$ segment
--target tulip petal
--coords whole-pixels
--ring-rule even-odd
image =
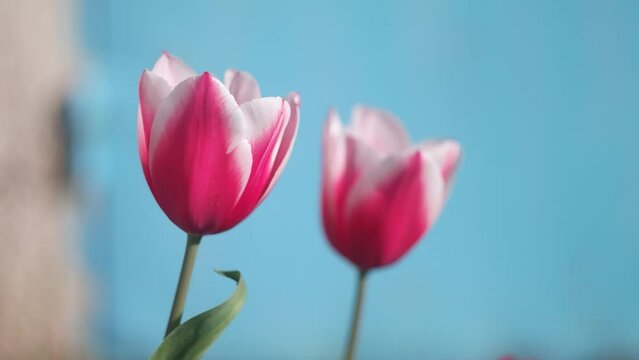
[[[138,149],[142,170],[143,168],[143,173],[151,191],[153,192],[152,187],[153,189],[152,183],[148,161],[148,136],[145,132],[143,121],[142,114],[140,107],[138,107],[137,125],[138,143]]]
[[[158,75],[146,70],[142,74],[139,83],[139,97],[138,120],[138,149],[144,174],[148,184],[152,192],[152,181],[151,181],[148,163],[148,150],[150,134],[150,130],[158,107],[162,100],[167,97],[171,90],[171,88],[165,80]]]
[[[343,128],[338,114],[332,109],[328,115],[323,136],[323,164],[322,207],[324,224],[329,238],[338,237],[343,231],[344,219],[342,215],[346,198],[353,186],[368,169],[374,168],[382,159],[378,153]]]
[[[241,112],[237,111],[237,104],[232,96],[220,82],[206,72],[200,76],[189,78],[178,85],[159,107],[151,132],[149,153],[150,171],[153,182],[156,199],[163,210],[172,221],[186,232],[202,235],[221,231],[222,221],[236,204],[248,180],[252,163],[251,146],[241,135],[244,122]]]
[[[338,115],[335,111],[331,110],[329,113],[324,130],[324,158],[325,180],[328,186],[341,192],[346,193],[363,172],[381,161],[382,157],[370,147],[368,143],[361,141],[359,137],[355,135],[343,128]]]
[[[245,72],[233,69],[226,70],[224,77],[224,83],[229,92],[234,96],[237,103],[242,104],[248,101],[260,98],[260,90],[257,82],[252,75],[247,72]]]
[[[290,156],[297,133],[298,129],[300,105],[300,96],[296,93],[292,93],[287,96],[286,101],[288,102],[290,110],[290,116],[286,125],[277,154],[272,166],[273,170],[269,180],[269,184],[260,201],[260,202],[268,195],[279,178]]]
[[[322,148],[323,152],[323,173],[324,192],[330,193],[334,190],[334,186],[343,172],[346,162],[345,139],[345,131],[338,113],[334,109],[330,109],[323,130]]]
[[[408,154],[386,158],[381,165],[367,172],[352,189],[346,204],[346,214],[348,227],[345,231],[345,235],[338,245],[338,250],[361,268],[365,269],[387,265],[397,260],[411,248],[435,221],[441,209],[444,195],[444,183],[437,163],[432,156],[411,150]]]
[[[140,108],[145,131],[144,129],[147,139],[150,134],[150,129],[154,119],[158,106],[168,95],[171,92],[172,88],[162,77],[155,73],[145,70],[142,74],[139,83],[139,90]]]
[[[163,78],[169,85],[172,88],[176,87],[179,83],[188,78],[197,75],[188,65],[186,65],[183,61],[167,52],[165,50],[153,67],[152,72]]]
[[[278,97],[270,97],[262,98],[243,103],[238,110],[245,119],[247,126],[245,135],[250,145],[253,159],[250,177],[237,204],[222,227],[228,229],[240,222],[258,205],[268,187],[273,169],[273,164],[280,146],[285,127],[290,117],[289,103]]]
[[[421,147],[424,150],[431,153],[439,165],[444,179],[448,188],[461,157],[461,147],[458,142],[452,140],[448,140],[431,140],[424,143]]]
[[[335,239],[339,237],[339,222],[336,194],[343,191],[337,188],[341,175],[344,171],[346,154],[345,148],[344,129],[338,114],[335,110],[330,109],[323,129],[322,150],[323,155],[322,162],[322,217],[326,234],[329,239]]]
[[[393,115],[385,111],[360,105],[353,108],[351,119],[351,129],[355,136],[363,141],[373,148],[382,153],[386,154],[404,149],[410,147],[410,141],[406,132],[398,119]]]

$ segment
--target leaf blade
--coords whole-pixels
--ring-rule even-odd
[[[220,271],[216,270],[217,273],[235,281],[237,285],[232,295],[223,303],[190,319],[179,326],[168,335],[152,355],[150,360],[181,360],[200,359],[226,327],[239,312],[244,304],[246,296],[246,286],[239,271]]]

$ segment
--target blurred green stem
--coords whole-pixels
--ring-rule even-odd
[[[362,309],[364,294],[365,296],[365,290],[367,270],[360,269],[358,273],[356,296],[355,301],[352,320],[351,327],[350,336],[347,349],[345,355],[344,360],[352,360],[354,359],[357,343]]]
[[[181,270],[168,323],[165,335],[165,337],[180,324],[186,298],[197,252],[202,236],[187,234],[187,243]]]

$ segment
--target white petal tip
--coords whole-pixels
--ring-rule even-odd
[[[298,107],[301,105],[301,99],[299,93],[295,92],[291,92],[287,97],[287,100],[292,104]]]

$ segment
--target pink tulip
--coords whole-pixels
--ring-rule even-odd
[[[460,145],[452,140],[427,141],[417,145],[411,145],[408,137],[399,121],[392,114],[358,105],[353,111],[351,125],[344,127],[335,111],[330,111],[324,128],[323,145],[323,159],[322,212],[326,235],[335,249],[362,270],[388,265],[398,260],[429,230],[436,220],[449,193],[453,176],[461,155]]]
[[[249,73],[229,69],[225,74],[223,83],[207,72],[198,75],[180,60],[164,52],[151,71],[145,70],[142,74],[139,85],[138,137],[139,153],[145,177],[156,200],[169,219],[187,233],[198,235],[218,233],[233,227],[251,213],[270,191],[288,160],[298,128],[300,99],[295,92],[286,97],[261,97],[257,82]]]

